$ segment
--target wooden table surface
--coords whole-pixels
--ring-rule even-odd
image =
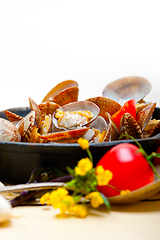
[[[50,206],[20,206],[12,209],[12,216],[10,222],[0,225],[0,233],[1,239],[12,239],[13,237],[17,239],[36,239],[34,238],[43,239],[75,239],[79,240],[84,239],[91,239],[95,240],[99,239],[104,240],[108,239],[112,240],[117,239],[130,240],[134,239],[139,240],[145,239],[146,240],[152,240],[150,239],[159,240],[160,238],[160,230],[159,226],[160,218],[160,195],[153,201],[143,201],[138,203],[122,206],[112,205],[110,213],[106,210],[105,206],[102,206],[96,210],[90,209],[90,213],[85,219],[71,217],[65,218],[58,218],[56,215],[60,212],[54,209]]]

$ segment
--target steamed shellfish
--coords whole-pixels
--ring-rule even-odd
[[[4,141],[17,142],[21,141],[21,136],[18,130],[13,123],[9,121],[2,118],[0,118],[0,141]]]
[[[112,99],[122,105],[127,101],[133,99],[135,99],[137,103],[138,102],[144,98],[151,90],[151,83],[145,78],[138,76],[130,76],[126,77],[113,81],[107,85],[106,86],[103,90],[101,95]]]
[[[56,110],[54,115],[53,122],[57,128],[64,129],[69,129],[86,126],[90,124],[98,115],[100,110],[99,111],[99,107],[95,104],[91,102],[87,101],[80,101],[76,102],[70,103]]]
[[[50,90],[47,94],[39,105],[31,98],[29,98],[30,112],[24,117],[19,116],[5,109],[5,114],[11,122],[7,121],[7,123],[1,120],[0,121],[0,140],[2,141],[7,140],[37,143],[48,142],[70,142],[68,143],[76,142],[79,137],[83,137],[92,143],[118,140],[120,135],[127,134],[137,138],[145,138],[160,132],[160,126],[159,121],[151,118],[157,103],[146,103],[143,99],[151,91],[151,84],[147,79],[136,76],[129,76],[112,82],[105,87],[101,96],[90,98],[84,101],[78,101],[79,86],[77,82],[73,80],[67,80],[60,83]],[[130,99],[134,99],[137,101],[136,110],[136,117],[133,118],[129,113],[125,113],[121,119],[120,127],[119,129],[111,116],[121,109],[123,103]],[[6,137],[3,130],[7,127],[8,128]]]

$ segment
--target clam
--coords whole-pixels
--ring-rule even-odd
[[[139,125],[142,131],[144,130],[148,123],[151,119],[151,118],[156,106],[156,103],[151,103],[149,104],[140,111],[137,116],[137,122]]]
[[[95,135],[95,130],[90,128],[89,128],[87,132],[83,135],[83,138],[89,140],[87,141],[91,142]]]
[[[142,139],[143,137],[141,129],[137,122],[134,118],[130,113],[124,113],[121,119],[120,124],[120,136],[125,135],[123,134],[128,135],[129,135],[137,139]],[[125,139],[129,139],[131,138],[125,137],[122,138]]]
[[[160,133],[160,121],[157,122],[157,123],[152,129],[149,134],[149,138],[150,137],[154,136]]]
[[[12,122],[16,122],[22,119],[22,117],[18,115],[7,110],[4,110],[4,112],[8,119]]]
[[[119,132],[118,129],[111,116],[107,111],[105,114],[106,116],[105,120],[103,117],[99,116],[96,119],[90,126],[90,127],[95,128],[95,133],[96,133],[94,137],[93,142],[101,142],[117,140],[119,136]],[[99,122],[99,127],[98,125]],[[99,133],[98,131],[99,129]]]
[[[107,111],[106,113],[106,120],[108,128],[107,129],[107,134],[105,140],[106,141],[110,141],[117,140],[119,136],[119,131],[116,125],[111,116]]]
[[[102,96],[93,97],[83,101],[78,101],[78,96],[79,90],[77,81],[72,80],[68,80],[61,82],[51,89],[39,105],[31,98],[29,98],[29,103],[31,112],[24,117],[19,116],[7,110],[3,110],[10,121],[3,123],[0,120],[0,136],[2,141],[17,141],[37,143],[48,142],[69,143],[76,142],[79,137],[83,137],[92,143],[93,142],[101,142],[118,140],[120,135],[127,134],[137,138],[144,138],[147,136],[152,136],[160,132],[160,125],[152,119],[152,115],[156,106],[156,103],[147,103],[142,99],[151,91],[151,84],[147,79],[137,76],[129,76],[112,82],[105,87],[102,93]],[[136,120],[130,114],[124,114],[121,120],[121,124],[120,129],[118,129],[112,117],[122,106],[129,99],[136,99]],[[6,124],[9,131],[4,130]],[[14,131],[14,136],[12,140],[11,135]]]
[[[111,116],[108,112],[105,113],[106,117],[106,122],[107,126],[103,129],[102,133],[97,136],[99,139],[98,143],[99,142],[103,142],[117,140],[119,136],[119,131]]]
[[[114,100],[120,104],[122,105],[127,101],[131,99],[135,99],[137,103],[138,102],[144,98],[151,90],[151,83],[145,78],[138,76],[130,76],[126,77],[113,81],[107,85],[105,87],[102,92],[102,96],[113,99]]]
[[[105,113],[107,112],[111,115],[112,115],[118,111],[121,107],[121,105],[112,99],[105,97],[101,97],[101,96],[99,97],[95,97],[87,99],[86,101],[88,101],[92,102],[97,105],[100,109],[99,117],[100,116],[102,116],[104,118],[106,117]]]
[[[66,130],[75,128],[80,127],[87,126],[94,120],[95,120],[98,115],[100,111],[99,107],[95,104],[91,102],[87,101],[78,101],[76,102],[70,103],[63,106],[55,111],[55,113],[53,117],[53,124],[58,128],[62,130]]]
[[[103,117],[99,116],[91,123],[90,128],[92,128],[100,130],[101,133],[103,130],[107,125],[107,123]]]
[[[68,88],[62,91],[54,97],[49,100],[50,102],[54,102],[61,106],[62,106],[69,103],[74,102],[76,102],[78,99],[78,95],[79,91],[78,87],[72,87]]]
[[[37,143],[42,143],[43,141],[43,140],[39,138],[40,134],[38,131],[37,127],[34,125],[33,126],[33,127],[28,129],[27,133],[25,134],[25,138],[23,140],[24,142]]]
[[[85,127],[83,128],[70,130],[68,131],[64,131],[56,132],[44,135],[39,136],[39,138],[45,140],[45,141],[61,143],[72,143],[77,142],[77,141],[79,138],[84,136],[89,129],[90,128]]]
[[[49,92],[44,98],[42,101],[43,102],[47,102],[49,101],[54,102],[61,106],[62,106],[71,102],[74,102],[78,100],[78,96],[79,92],[78,83],[76,81],[72,80],[67,80],[58,84],[52,89]]]
[[[38,105],[38,106],[40,110],[41,114],[41,120],[44,120],[46,115],[51,114],[51,115],[54,114],[55,110],[61,107],[56,103],[52,102],[44,102]]]
[[[51,114],[47,114],[49,115],[45,115],[44,120],[42,121],[40,126],[39,127],[39,133],[42,135],[44,135],[52,132],[52,119]]]
[[[137,116],[139,112],[148,105],[151,103],[149,102],[145,102],[143,103],[137,103],[136,106],[136,114]]]
[[[31,111],[34,111],[35,113],[35,120],[38,127],[41,121],[41,112],[38,106],[35,101],[31,98],[29,96],[29,102]]]
[[[102,116],[98,116],[90,125],[90,130],[85,134],[84,138],[86,138],[86,139],[91,141],[94,142],[98,143],[100,140],[100,136],[102,133],[104,129],[105,128],[107,127],[107,123],[103,117]],[[89,138],[88,136],[90,133],[90,139],[87,138]]]
[[[21,135],[21,139],[22,143],[23,141],[27,141],[27,143],[29,139],[33,128],[34,128],[35,124],[34,125],[35,121],[35,113],[36,112],[32,111],[29,113],[23,118],[18,122],[17,126],[18,130]]]
[[[159,125],[160,120],[158,119],[159,120],[155,119],[151,119],[151,121],[150,119],[144,130],[145,132],[149,132],[157,126],[158,123]]]
[[[11,122],[5,119],[1,118],[0,119],[0,141],[15,142],[20,142],[21,140],[21,136],[15,125]]]

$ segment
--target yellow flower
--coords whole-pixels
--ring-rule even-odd
[[[55,210],[56,208],[60,208],[59,209],[62,214],[66,214],[68,210],[68,205],[64,202],[60,202],[54,206]]]
[[[87,209],[84,205],[78,204],[76,204],[76,205],[70,208],[70,214],[71,212],[74,216],[84,218],[88,215],[86,214],[88,214]]]
[[[69,207],[75,205],[75,202],[73,197],[69,195],[68,195],[63,198],[63,202],[69,206]]]
[[[130,193],[131,191],[127,189],[128,190],[122,190],[120,193],[120,195],[124,195]]]
[[[69,216],[84,217],[82,218],[86,217],[87,213],[87,211],[86,207],[79,204],[75,204],[74,198],[72,196],[68,195],[67,196],[63,196],[65,197],[53,207],[55,208],[59,208],[61,215],[62,216],[71,215]]]
[[[57,204],[67,195],[68,195],[68,191],[66,189],[62,188],[58,188],[57,190],[53,191],[50,195],[50,201],[52,206],[55,207],[56,207]]]
[[[70,213],[70,208],[74,206],[75,204],[73,197],[69,195],[67,195],[63,197],[63,199],[56,204],[54,206],[55,210],[56,208],[60,208],[59,209],[62,214],[66,214]]]
[[[100,164],[96,169],[97,179],[98,185],[101,186],[103,185],[107,185],[112,178],[113,177],[113,173],[109,170],[104,170],[104,169]]]
[[[77,141],[82,149],[85,150],[89,148],[89,143],[87,139],[79,138],[78,141]]]
[[[50,195],[48,191],[46,194],[45,192],[45,194],[41,196],[40,201],[41,205],[42,204],[49,203],[49,195]],[[48,205],[49,205],[50,204],[48,204]]]
[[[92,192],[85,196],[86,199],[90,199],[91,203],[91,206],[94,208],[96,208],[103,204],[104,202],[99,192]]]
[[[85,158],[83,158],[80,160],[75,168],[75,172],[79,175],[83,176],[87,174],[86,173],[92,169],[93,165],[89,158],[87,157]]]

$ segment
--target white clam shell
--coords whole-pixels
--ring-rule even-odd
[[[59,108],[61,110],[65,112],[68,111],[91,111],[93,115],[93,118],[86,124],[85,124],[81,126],[86,126],[96,119],[96,118],[98,115],[100,111],[99,107],[95,104],[89,101],[78,101],[76,102],[70,103],[63,106]],[[53,115],[53,125],[54,123],[55,127],[60,128],[65,130],[65,128],[61,127],[58,126],[57,120]]]
[[[98,129],[102,132],[105,127],[107,127],[107,123],[103,117],[99,116],[91,123],[90,128],[93,128]]]
[[[34,126],[35,118],[35,111],[32,111],[30,112],[23,118],[18,122],[17,126],[18,130],[21,135],[21,139],[22,141],[24,140],[26,135],[29,134],[29,133],[33,127]]]
[[[94,130],[90,129],[83,135],[83,138],[88,140],[89,141],[93,138],[95,133]]]
[[[146,79],[142,77],[138,76],[129,76],[127,77],[126,77],[113,81],[107,85],[106,86],[103,90],[102,92],[102,96],[110,98],[122,105],[127,101],[131,99],[135,99],[136,101],[137,102],[144,98],[151,90],[151,83]]]
[[[15,125],[9,121],[5,119],[1,118],[0,119],[0,141],[15,142],[19,142],[21,141],[21,137]]]

